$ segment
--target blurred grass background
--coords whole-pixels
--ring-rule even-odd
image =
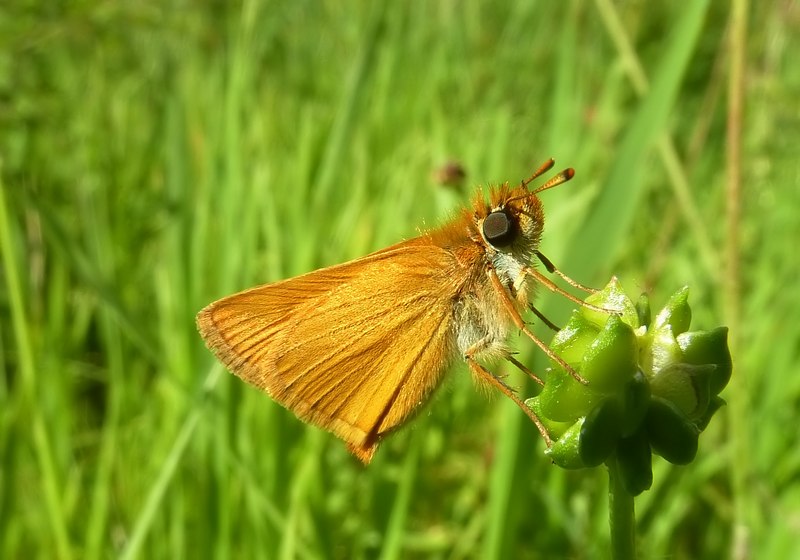
[[[654,488],[637,500],[641,557],[787,558],[800,556],[800,448],[797,444],[800,345],[798,281],[800,105],[800,10],[797,1],[694,0],[686,3],[595,0],[556,2],[326,2],[286,0],[207,3],[86,0],[68,3],[8,0],[0,11],[0,558],[595,558],[607,555],[606,483],[603,471],[564,472],[548,464],[537,432],[513,404],[477,392],[461,367],[414,424],[385,442],[369,469],[356,464],[339,441],[303,423],[217,366],[195,331],[194,314],[205,304],[231,292],[356,257],[437,224],[470,196],[433,181],[433,171],[452,159],[465,166],[468,186],[522,179],[549,156],[577,171],[572,183],[543,194],[548,222],[541,250],[578,281],[601,286],[615,273],[632,292],[649,291],[655,304],[689,283],[696,328],[730,325],[735,367],[726,407],[702,436],[699,458],[687,468],[656,462]],[[570,307],[544,292],[540,306],[561,323]],[[527,364],[541,371],[545,361],[519,339]]]

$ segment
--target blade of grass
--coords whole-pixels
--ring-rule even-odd
[[[719,270],[715,251],[708,232],[707,224],[700,214],[693,200],[687,175],[670,134],[665,131],[657,141],[658,152],[663,164],[685,220],[692,230],[697,242],[699,252],[708,274],[712,277],[717,277]],[[640,97],[644,97],[650,89],[650,84],[616,8],[609,0],[595,0],[596,6],[608,31],[609,38],[613,41],[622,60],[628,76],[636,92]]]
[[[103,306],[99,312],[101,335],[107,358],[107,377],[104,384],[106,405],[99,437],[100,445],[95,474],[93,481],[86,525],[84,557],[90,559],[103,557],[105,540],[109,530],[109,513],[113,499],[111,491],[113,487],[114,465],[118,458],[118,430],[124,393],[125,358],[121,333],[112,311],[108,306]],[[93,208],[102,207],[86,215],[86,226],[87,235],[93,238],[98,269],[102,271],[105,278],[110,278],[114,260],[113,249],[110,245],[113,236],[105,219],[111,215],[106,199],[92,206]],[[98,191],[99,196],[107,195],[108,191]]]
[[[60,559],[69,559],[72,555],[65,514],[61,502],[60,493],[62,484],[59,480],[58,471],[53,455],[52,445],[41,409],[38,405],[38,385],[36,375],[37,367],[33,351],[33,344],[28,327],[22,283],[17,257],[17,246],[21,245],[12,232],[6,200],[6,187],[2,183],[2,175],[0,172],[0,247],[8,296],[11,309],[11,316],[22,388],[29,418],[26,423],[30,425],[33,436],[33,450],[37,458],[44,497],[56,553]]]
[[[651,90],[640,104],[622,141],[615,160],[586,220],[574,239],[563,268],[580,277],[591,271],[601,268],[604,262],[610,262],[613,252],[624,245],[624,237],[630,230],[645,184],[640,178],[648,160],[648,153],[667,126],[667,119],[676,102],[677,92],[698,38],[709,2],[705,0],[699,0],[686,5],[665,47],[662,60],[655,74]],[[597,245],[597,240],[602,240],[602,251]]]
[[[360,46],[349,72],[342,98],[336,112],[336,118],[328,138],[318,172],[314,180],[312,209],[318,214],[324,206],[325,201],[329,199],[343,158],[343,152],[353,128],[356,115],[363,93],[373,57],[378,46],[379,32],[383,17],[384,4],[380,2],[370,3]]]
[[[480,557],[487,559],[507,558],[511,547],[510,535],[514,533],[508,523],[514,488],[515,474],[522,430],[523,415],[515,404],[505,398],[497,411],[498,420],[497,425],[501,426],[494,452],[494,461],[489,486],[489,500],[485,533]]]
[[[200,396],[190,408],[181,427],[170,448],[147,495],[143,506],[134,522],[132,531],[120,556],[120,560],[131,560],[138,557],[148,532],[157,518],[161,504],[176,471],[204,413],[206,399],[217,383],[223,372],[222,365],[216,364],[211,368],[205,379]]]
[[[384,533],[384,540],[380,552],[380,559],[385,560],[394,560],[403,558],[405,528],[410,515],[414,487],[417,476],[420,449],[422,440],[419,436],[418,432],[414,432],[409,441],[409,449],[403,464],[401,477],[393,503],[388,523]]]
[[[60,215],[58,210],[50,205],[49,201],[25,194],[23,198],[25,203],[35,207],[42,220],[42,225],[50,242],[58,253],[84,284],[90,287],[93,294],[100,298],[104,307],[112,314],[120,327],[125,333],[127,338],[136,344],[141,353],[155,363],[159,360],[155,342],[150,334],[146,332],[123,305],[113,283],[107,280],[95,263],[82,249],[80,242],[72,237],[65,225],[64,216]]]

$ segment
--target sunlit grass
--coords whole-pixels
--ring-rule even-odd
[[[600,286],[615,273],[631,291],[650,290],[656,302],[688,283],[698,328],[724,322],[726,62],[728,7],[725,3],[615,5],[577,1],[566,3],[354,3],[270,2],[209,9],[89,1],[65,13],[12,5],[0,10],[0,219],[0,450],[0,558],[196,557],[455,558],[595,557],[607,550],[605,479],[601,472],[566,473],[548,464],[536,431],[514,405],[475,389],[465,369],[458,368],[417,422],[384,443],[370,468],[363,469],[333,437],[302,425],[289,413],[220,368],[195,332],[194,315],[203,305],[230,292],[359,256],[440,222],[470,197],[434,184],[432,170],[453,157],[466,167],[468,186],[519,180],[548,156],[577,170],[573,182],[543,194],[548,219],[542,251],[576,280]],[[684,469],[656,463],[654,488],[637,500],[643,557],[719,557],[731,553],[735,524],[746,523],[753,557],[792,557],[800,504],[794,431],[800,394],[795,289],[800,124],[792,105],[800,80],[792,54],[798,52],[797,6],[753,6],[744,128],[741,329],[732,390],[747,406],[744,422],[715,421],[703,436],[697,461]],[[540,306],[561,323],[570,307],[543,292]],[[541,371],[545,360],[517,340],[527,364]],[[733,438],[747,442],[748,456],[731,455]],[[732,468],[751,482],[744,490],[732,486]]]

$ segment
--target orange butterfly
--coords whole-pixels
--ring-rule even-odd
[[[305,421],[328,430],[346,442],[350,451],[366,464],[370,461],[381,438],[406,422],[430,396],[454,361],[464,359],[475,376],[490,382],[520,406],[536,424],[549,445],[549,435],[536,416],[505,383],[477,361],[486,358],[503,358],[532,375],[511,353],[504,342],[513,327],[521,330],[578,379],[584,381],[528,329],[520,314],[529,308],[541,316],[529,303],[535,281],[582,304],[530,266],[534,256],[576,288],[587,289],[564,276],[537,250],[545,220],[537,193],[572,179],[574,171],[566,169],[532,192],[527,185],[555,165],[551,159],[519,186],[492,187],[488,205],[481,194],[456,218],[440,228],[373,253],[362,258],[228,296],[207,306],[197,316],[198,327],[209,348],[233,373],[262,390]]]

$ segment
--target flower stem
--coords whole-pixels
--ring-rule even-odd
[[[616,456],[614,453],[606,463],[609,475],[609,522],[611,538],[612,559],[617,560],[634,560],[636,556],[635,529],[634,497],[627,492],[622,483]]]

